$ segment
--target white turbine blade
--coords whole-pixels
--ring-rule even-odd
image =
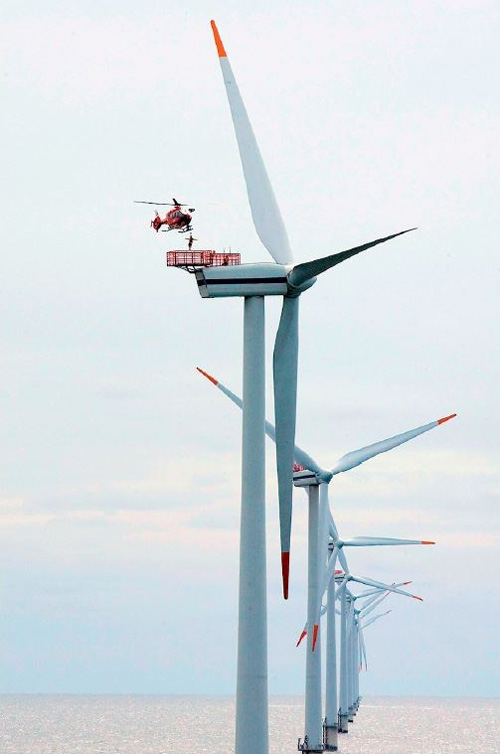
[[[295,455],[295,450],[296,382],[298,335],[298,299],[284,298],[282,314],[275,345],[274,362],[275,409],[276,419],[276,429],[266,422],[266,430],[276,445],[281,553],[283,592],[284,598],[288,599],[293,482],[293,466]],[[212,376],[197,367],[198,371],[218,387],[237,405],[242,408],[243,404],[240,398],[223,386]]]
[[[243,101],[228,59],[215,22],[211,21],[212,28],[216,45],[237,140],[253,220],[258,236],[267,250],[278,264],[292,264],[292,255],[286,231],[262,157]]]
[[[421,597],[417,596],[393,586],[392,586],[363,577],[362,578],[358,577],[350,576],[350,580],[370,586],[375,586],[385,590],[406,596],[416,599],[420,601],[423,601]]]
[[[383,613],[378,614],[362,624],[363,629],[369,626],[379,619],[389,614],[393,610],[388,610]],[[361,629],[361,625],[360,623],[360,627]]]
[[[314,460],[313,458],[297,445],[294,445],[294,461],[307,469],[321,476],[327,474]],[[211,382],[237,406],[241,409],[243,408],[243,403],[242,399],[214,377],[199,367],[196,369]],[[276,441],[275,426],[266,420],[265,425],[266,435],[274,442]]]
[[[345,572],[348,573],[349,571],[347,560],[345,554],[343,550],[343,546],[339,549],[339,553],[338,557],[340,564]]]
[[[376,605],[382,599],[390,593],[384,592],[380,589],[374,589],[373,592],[359,610],[360,614],[366,611],[373,605]],[[367,595],[361,594],[357,596],[357,599],[366,599]],[[395,584],[392,585],[395,586]]]
[[[379,595],[371,599],[368,604],[363,606],[360,611],[360,615],[363,619],[379,606],[379,604],[387,598],[391,593],[390,591],[381,592],[379,589]]]
[[[441,419],[375,443],[370,445],[348,453],[339,459],[332,470],[332,474],[336,474],[344,472],[357,466],[369,459],[379,454],[390,450],[432,429],[456,416],[456,413]]]
[[[288,599],[290,547],[293,486],[293,471],[296,413],[298,342],[298,312],[299,298],[284,297],[280,321],[276,337],[273,358],[274,398],[276,438],[276,451],[278,486],[281,551],[283,590],[284,599]]]
[[[363,598],[368,597],[372,595],[379,595],[381,590],[377,588],[373,588],[365,591],[358,595],[358,598]],[[412,582],[410,580],[405,582],[394,582],[390,585],[396,587],[408,585]],[[369,603],[365,603],[365,605]]]
[[[379,594],[368,601],[361,609],[360,614],[363,619],[377,607],[378,607],[380,603],[390,596],[391,592],[378,590]],[[405,586],[412,582],[398,582],[393,584],[390,586],[395,587]]]
[[[361,252],[370,248],[416,229],[412,228],[384,237],[375,240],[347,250],[318,259],[296,265],[292,269],[288,275],[288,283],[293,288],[299,288],[311,279],[338,264]]]
[[[333,539],[336,540],[338,539],[338,531],[334,521],[333,516],[330,508],[329,515],[329,521],[330,533]]]
[[[356,547],[365,546],[378,546],[411,545],[428,545],[435,544],[435,542],[406,539],[375,537],[370,537],[358,536],[360,537],[355,537],[349,540],[343,540],[344,546],[352,546]]]

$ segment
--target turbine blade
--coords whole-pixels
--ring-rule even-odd
[[[362,578],[358,577],[350,576],[351,580],[370,586],[375,586],[385,590],[406,596],[416,599],[420,601],[423,601],[421,597],[417,596],[393,586],[389,585],[363,577]]]
[[[362,627],[363,629],[369,626],[381,618],[392,612],[392,610],[388,610],[383,613],[381,613],[377,615],[366,621],[364,621]],[[360,627],[361,629],[361,625],[360,623]]]
[[[273,360],[274,392],[276,439],[276,449],[282,565],[283,592],[284,598],[288,599],[289,565],[293,485],[294,440],[295,436],[297,381],[298,337],[298,298],[284,297],[280,321],[275,342]]]
[[[392,593],[389,591],[384,591],[377,589],[378,594],[371,598],[365,603],[360,612],[364,618],[376,608],[383,601]],[[407,585],[412,582],[398,582],[390,584],[393,587],[398,587]]]
[[[332,470],[333,475],[349,470],[361,464],[367,460],[377,455],[388,451],[436,427],[445,421],[457,415],[454,414],[442,420],[437,420],[383,440],[361,448],[348,453],[339,459]]]
[[[264,246],[278,264],[291,264],[292,255],[286,231],[261,154],[242,98],[216,25],[212,19],[211,24],[217,49],[241,159],[253,221],[258,235]]]
[[[370,537],[358,536],[360,537],[355,537],[350,540],[343,540],[345,546],[379,546],[402,545],[428,545],[435,544],[435,542],[406,539],[375,537]]]
[[[330,508],[329,515],[329,523],[330,533],[331,535],[334,540],[338,539],[338,531],[336,526]]]
[[[313,458],[298,446],[294,445],[294,461],[299,464],[321,476],[324,475],[330,475],[316,463]],[[195,368],[210,381],[237,406],[241,409],[243,408],[243,402],[241,398],[230,390],[222,383],[214,377],[199,367]],[[276,441],[275,427],[267,419],[265,423],[265,428],[267,436],[274,442]]]
[[[360,615],[363,619],[379,606],[378,605],[388,597],[392,593],[389,591],[384,591],[378,590],[378,596],[373,597],[361,608]]]
[[[343,551],[343,547],[339,549],[338,557],[340,564],[342,567],[345,573],[348,573],[349,571],[347,560]]]
[[[299,287],[316,276],[357,254],[372,247],[417,229],[411,228],[364,244],[326,257],[295,265],[288,275],[288,282],[291,287]]]
[[[307,636],[307,623],[302,631],[300,636],[297,642],[296,647],[298,647],[301,643],[303,639]]]
[[[313,629],[312,649],[312,651],[314,651],[316,646],[319,628],[319,624],[314,624]]]

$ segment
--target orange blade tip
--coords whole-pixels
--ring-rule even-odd
[[[219,57],[227,57],[227,55],[219,33],[218,29],[214,20],[211,20],[211,25]]]
[[[218,385],[218,380],[217,380],[212,376],[200,368],[198,367],[196,367],[197,370],[215,385]]]
[[[457,415],[458,414],[454,413],[450,415],[440,419],[438,419],[438,425],[443,423],[457,416]]]
[[[316,644],[317,640],[319,626],[316,623],[313,628],[313,634],[312,647],[312,651],[316,650],[315,649]]]
[[[432,541],[421,541],[421,544],[424,545],[435,545],[436,543]]]
[[[304,638],[307,634],[307,630],[303,630],[297,642],[296,647],[298,647]]]
[[[290,552],[282,552],[281,555],[282,575],[283,593],[284,599],[288,599],[289,583],[289,566]]]

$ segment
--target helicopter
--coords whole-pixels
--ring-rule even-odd
[[[180,203],[173,197],[172,202],[160,202],[140,201],[136,200],[134,203],[150,204],[158,206],[170,206],[174,208],[169,210],[163,219],[156,210],[154,220],[151,220],[150,225],[157,233],[164,224],[169,227],[161,229],[165,232],[176,230],[182,234],[193,229],[191,224],[192,214],[196,209],[189,206],[188,212],[184,212],[180,209],[187,205]]]

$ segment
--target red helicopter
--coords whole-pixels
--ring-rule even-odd
[[[163,225],[169,226],[163,229],[164,232],[176,230],[182,234],[193,229],[191,225],[192,213],[196,208],[188,208],[188,212],[184,212],[180,209],[186,205],[178,202],[174,197],[172,202],[166,203],[162,202],[136,201],[134,203],[152,204],[158,206],[172,206],[172,209],[167,212],[166,216],[162,219],[157,210],[153,220],[151,220],[151,226],[158,232]]]

